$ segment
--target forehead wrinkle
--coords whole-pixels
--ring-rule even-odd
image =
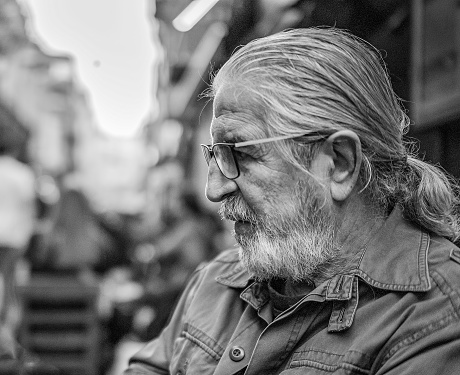
[[[211,125],[211,136],[214,142],[234,142],[263,138],[267,135],[265,129],[263,122],[260,117],[253,99],[246,89],[240,85],[225,85],[219,89],[214,99],[213,118]]]
[[[213,119],[211,126],[211,135],[215,137],[228,139],[234,141],[242,141],[260,138],[264,136],[264,133],[253,115],[246,112],[229,112],[225,114]]]

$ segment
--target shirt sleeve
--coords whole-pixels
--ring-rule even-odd
[[[148,343],[130,359],[128,368],[123,375],[153,375],[151,374],[165,375],[170,374],[169,369],[174,347],[174,342],[181,334],[183,328],[185,315],[188,307],[193,298],[196,288],[200,285],[201,275],[199,270],[194,272],[179,300],[168,324],[159,336]]]

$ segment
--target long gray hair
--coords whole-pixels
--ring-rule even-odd
[[[401,102],[394,92],[384,63],[380,53],[368,43],[345,31],[334,28],[309,28],[289,30],[252,41],[235,52],[214,77],[209,93],[211,97],[224,84],[241,84],[245,90],[249,90],[260,105],[254,109],[268,136],[299,134],[314,131],[330,133],[344,129],[351,129],[361,138],[364,162],[359,173],[363,192],[387,214],[396,205],[401,206],[406,218],[434,233],[456,241],[460,235],[457,187],[444,171],[419,159],[410,144],[402,140],[411,122]],[[273,144],[287,160],[300,167],[306,167],[316,147],[303,145],[300,138],[299,142],[286,141]]]

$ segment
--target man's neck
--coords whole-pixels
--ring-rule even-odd
[[[340,247],[341,251],[349,256],[353,257],[361,252],[380,229],[384,223],[387,217],[378,207],[363,203],[362,199],[357,199],[342,209],[341,220],[337,236],[337,240]]]
[[[346,207],[340,207],[337,211],[337,239],[338,251],[337,256],[319,270],[317,275],[312,275],[312,281],[315,285],[319,285],[323,282],[337,275],[349,272],[356,266],[358,259],[369,242],[376,234],[380,229],[386,220],[386,216],[376,207],[371,207],[365,204],[364,205],[360,199],[354,202],[350,202]]]

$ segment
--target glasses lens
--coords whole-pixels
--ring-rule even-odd
[[[231,179],[238,177],[238,169],[233,156],[232,150],[230,146],[222,145],[215,145],[213,149],[214,149],[214,154],[218,165],[221,171],[226,177]]]
[[[203,145],[202,143],[201,147],[203,155],[208,166],[211,158],[211,153],[207,145]]]

